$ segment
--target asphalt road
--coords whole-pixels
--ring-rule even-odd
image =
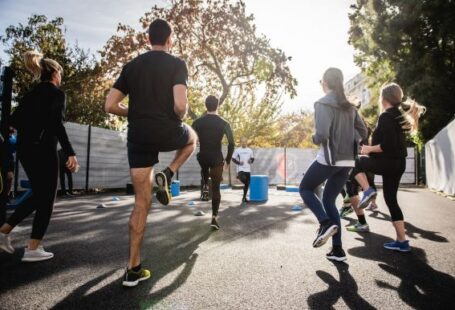
[[[455,309],[455,249],[453,245],[455,238],[455,203],[424,189],[401,189],[399,199],[405,215],[407,231],[413,250],[410,254],[391,252],[382,248],[382,244],[395,236],[381,194],[379,200],[380,212],[367,214],[372,232],[365,234],[350,233],[343,230],[344,247],[348,255],[347,263],[334,264],[326,260],[325,255],[330,249],[330,243],[316,250],[311,246],[317,227],[315,219],[307,208],[300,212],[291,211],[292,206],[301,202],[297,193],[288,193],[270,190],[270,200],[264,204],[251,204],[245,208],[240,205],[240,191],[224,190],[219,222],[222,229],[216,232],[210,231],[210,205],[196,200],[198,192],[187,192],[173,200],[172,205],[167,207],[154,203],[149,218],[143,249],[143,265],[150,267],[153,273],[151,280],[143,282],[136,288],[123,289],[120,281],[127,260],[127,220],[134,201],[131,196],[119,196],[120,201],[113,201],[111,196],[88,196],[58,201],[45,241],[45,247],[55,253],[55,259],[45,262],[29,264],[21,263],[20,259],[30,230],[31,219],[27,219],[13,236],[13,245],[18,249],[13,256],[0,251],[0,309],[212,309],[325,309],[329,308],[374,309]],[[199,218],[192,214],[196,210],[203,210],[208,214]],[[100,203],[106,203],[104,210],[95,208]],[[343,227],[353,221],[342,220]],[[192,200],[196,201],[195,207],[187,204]]]

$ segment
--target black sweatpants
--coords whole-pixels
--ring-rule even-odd
[[[200,162],[201,170],[201,174],[203,185],[207,186],[209,181],[209,176],[212,181],[212,216],[218,216],[219,207],[221,199],[220,185],[223,178],[223,165],[225,164],[217,165],[213,166],[206,164]]]
[[[238,174],[237,178],[244,184],[243,195],[244,200],[246,198],[250,183],[251,173],[249,172],[240,171]]]
[[[378,158],[366,156],[360,156],[356,162],[356,165],[354,169],[354,176],[361,172],[377,174],[378,175],[382,175],[383,179],[383,193],[385,201],[391,215],[392,221],[403,221],[403,215],[397,200],[397,194],[401,178],[406,168],[406,158]]]
[[[63,194],[67,193],[66,187],[65,184],[65,174],[68,179],[68,193],[72,194],[73,190],[73,185],[72,172],[66,167],[66,163],[60,163],[59,172],[60,175],[59,175],[61,190]]]
[[[14,227],[34,211],[35,215],[32,228],[31,239],[42,240],[48,227],[53,209],[57,189],[58,169],[59,165],[56,147],[50,146],[31,146],[23,147],[18,149],[18,157],[31,184],[32,192],[31,198],[23,204],[19,206],[6,222],[13,227]]]

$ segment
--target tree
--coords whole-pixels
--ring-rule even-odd
[[[454,117],[455,111],[454,97],[455,93],[455,2],[443,0],[428,1],[424,0],[409,1],[403,0],[357,0],[349,16],[351,22],[350,35],[350,42],[357,51],[355,58],[356,63],[372,78],[378,77],[377,85],[385,81],[389,82],[394,79],[403,87],[406,95],[427,106],[428,110],[421,124],[422,139],[427,140],[431,138]]]
[[[187,61],[190,75],[190,92],[191,117],[194,118],[203,112],[203,98],[209,94],[219,95],[221,103],[234,106],[222,108],[226,112],[238,109],[234,105],[244,105],[250,107],[239,111],[241,113],[255,106],[259,114],[264,115],[280,106],[280,99],[284,93],[292,97],[296,95],[295,87],[297,83],[288,66],[289,57],[279,49],[271,47],[269,40],[263,35],[257,34],[253,16],[246,14],[244,1],[214,0],[171,0],[169,6],[163,7],[155,6],[140,19],[143,31],[138,32],[129,26],[120,24],[116,35],[111,37],[101,53],[104,68],[109,76],[117,76],[122,66],[134,57],[148,49],[146,30],[153,19],[162,18],[170,22],[174,28],[175,43],[174,52]],[[254,124],[253,114],[244,115],[248,122]],[[236,97],[232,97],[233,93],[242,93],[242,102]],[[273,113],[269,113],[271,121]]]
[[[287,147],[306,148],[315,148],[316,146],[312,140],[312,136],[314,132],[314,114],[303,111],[298,112],[300,113],[293,113],[286,115],[280,117],[277,122],[277,130],[279,134],[277,141],[275,146]]]
[[[26,51],[33,50],[41,51],[45,57],[56,60],[63,67],[63,79],[62,88],[67,94],[67,108],[66,119],[70,121],[98,126],[109,127],[108,118],[101,108],[104,101],[104,90],[108,88],[102,81],[100,68],[93,56],[76,46],[70,48],[65,39],[64,19],[59,17],[49,21],[44,15],[33,15],[28,19],[28,23],[24,25],[20,23],[16,26],[12,25],[6,28],[5,34],[0,37],[0,41],[7,47],[5,51],[9,57],[10,65],[15,69],[14,97],[16,102],[20,101],[33,83],[33,76],[24,69],[23,55]]]

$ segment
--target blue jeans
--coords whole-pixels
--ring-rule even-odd
[[[304,202],[310,209],[318,219],[319,223],[329,220],[339,226],[338,232],[332,237],[332,244],[341,246],[341,225],[339,213],[335,204],[336,199],[348,179],[351,168],[349,167],[339,167],[322,165],[316,161],[314,161],[305,174],[301,182],[299,190],[302,198]],[[324,182],[326,181],[321,201],[314,192],[317,187]]]

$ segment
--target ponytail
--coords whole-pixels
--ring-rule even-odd
[[[412,134],[416,134],[418,130],[419,119],[426,111],[426,107],[417,103],[414,99],[408,99],[404,100],[403,92],[401,88],[398,84],[394,83],[390,83],[382,87],[381,91],[380,100],[381,103],[384,100],[388,102],[393,106],[398,108],[402,111],[403,119],[402,123],[402,128]]]
[[[330,68],[325,71],[323,77],[323,81],[328,85],[326,86],[335,93],[338,103],[341,107],[346,109],[352,107],[352,105],[347,99],[344,91],[343,80],[343,75],[341,70],[337,68]]]
[[[33,76],[35,80],[39,80],[41,75],[42,70],[42,66],[41,66],[43,58],[43,54],[40,53],[36,51],[27,51],[24,55],[24,61],[25,67]]]
[[[50,81],[54,72],[58,71],[63,75],[63,70],[61,66],[57,61],[47,58],[43,58],[43,54],[36,51],[28,51],[23,55],[25,68],[32,74],[35,80],[46,81]]]

